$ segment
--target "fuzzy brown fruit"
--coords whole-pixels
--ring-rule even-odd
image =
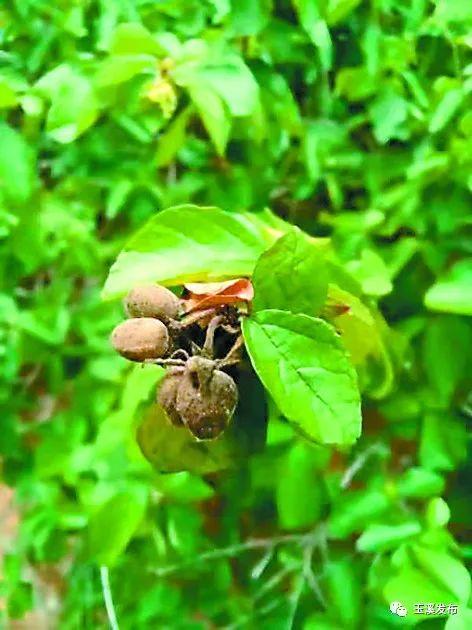
[[[171,421],[173,425],[182,425],[183,423],[179,414],[176,409],[176,402],[178,389],[182,382],[183,374],[181,369],[171,369],[166,374],[160,384],[157,395],[157,401],[164,410]]]
[[[169,348],[170,343],[167,328],[162,322],[156,319],[142,317],[138,318],[129,319],[116,326],[111,335],[111,342],[114,348],[124,357],[130,360],[139,362],[148,359],[155,359],[165,356]]]
[[[160,285],[147,285],[133,288],[128,294],[125,300],[125,308],[129,317],[147,317],[160,319],[165,322],[178,316],[180,307],[180,301],[170,290]]]
[[[216,438],[226,429],[232,417],[238,401],[238,392],[234,380],[228,375],[220,370],[216,369],[213,361],[200,357],[193,357],[188,360],[185,372],[178,388],[175,409],[182,420],[195,437],[202,440]]]

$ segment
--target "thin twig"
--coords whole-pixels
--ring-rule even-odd
[[[293,591],[291,599],[291,606],[290,615],[287,626],[287,630],[291,630],[293,627],[300,599],[304,589],[305,585],[305,577],[303,573],[299,576],[299,583],[294,591]]]
[[[354,460],[352,464],[346,470],[341,480],[340,485],[341,488],[346,489],[351,483],[354,477],[364,466],[369,458],[373,455],[382,453],[382,444],[377,443],[370,446]]]
[[[188,326],[192,325],[204,318],[215,312],[214,307],[206,309],[197,311],[189,313],[182,318],[178,323],[179,328],[184,328]]]
[[[237,544],[224,548],[215,549],[204,553],[194,558],[190,558],[182,562],[158,568],[149,569],[154,574],[161,577],[178,571],[189,566],[206,561],[234,556],[247,551],[259,549],[269,549],[282,544],[292,543],[302,545],[307,541],[313,539],[313,533],[308,534],[294,535],[286,535],[272,538],[250,539],[242,543]]]
[[[242,335],[239,335],[238,337],[229,351],[226,356],[222,359],[217,360],[217,364],[219,368],[231,365],[238,363],[241,359],[240,353],[239,351],[243,345],[244,341]]]
[[[213,358],[214,350],[214,339],[215,333],[217,329],[221,323],[224,318],[220,315],[215,315],[211,320],[207,328],[204,344],[202,350],[202,355],[208,357]]]
[[[316,596],[323,607],[326,608],[327,604],[311,566],[312,564],[312,559],[314,551],[314,546],[312,545],[306,547],[304,551],[303,558],[303,574],[306,581],[310,587],[313,592]]]
[[[119,627],[116,615],[110,584],[108,567],[104,566],[100,566],[100,576],[101,582],[104,601],[107,615],[111,630],[119,630]]]

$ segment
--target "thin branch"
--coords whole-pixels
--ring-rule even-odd
[[[291,630],[293,628],[295,619],[299,604],[299,602],[305,586],[305,578],[304,574],[299,576],[299,583],[296,589],[294,590],[290,599],[291,603],[290,617],[289,617],[287,626],[287,630]]]
[[[312,559],[314,551],[314,546],[307,546],[304,551],[303,562],[303,575],[306,581],[313,592],[316,596],[323,607],[326,608],[327,604],[311,566],[312,564]]]
[[[292,543],[302,545],[313,539],[313,533],[308,534],[294,535],[286,535],[272,538],[250,539],[244,542],[223,548],[215,549],[204,553],[194,558],[190,558],[182,562],[158,568],[149,569],[154,574],[161,577],[178,571],[189,566],[206,561],[231,557],[251,550],[262,549],[270,549],[282,544]]]
[[[111,630],[119,630],[119,627],[116,615],[110,584],[108,567],[104,566],[100,566],[100,576],[101,582],[104,601],[107,615],[109,623]]]
[[[224,318],[220,315],[215,315],[211,320],[207,328],[204,344],[202,350],[202,355],[213,358],[214,352],[214,339],[215,333],[217,329],[221,323]]]
[[[375,454],[381,454],[383,451],[381,444],[377,443],[370,446],[354,460],[352,464],[346,470],[344,474],[340,483],[340,488],[346,489],[351,483],[355,475],[363,468],[370,457]]]
[[[241,359],[240,350],[244,343],[242,335],[239,335],[238,337],[229,351],[226,356],[222,359],[217,360],[217,364],[220,369],[223,367],[229,366],[238,363]]]

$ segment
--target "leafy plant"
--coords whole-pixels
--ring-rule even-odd
[[[10,501],[6,486],[14,487],[13,532],[1,529],[7,545],[1,577],[1,625],[23,615],[30,627],[39,627],[48,601],[48,624],[63,628],[147,627],[388,628],[404,624],[453,630],[470,626],[469,544],[465,533],[471,517],[467,496],[471,358],[469,201],[471,188],[470,39],[472,16],[469,3],[458,0],[414,2],[335,0],[218,0],[49,2],[30,0],[0,7],[0,307],[1,501]],[[239,405],[221,439],[195,441],[185,426],[172,426],[154,401],[165,371],[158,365],[131,365],[112,350],[108,335],[124,316],[118,299],[139,284],[160,283],[178,292],[185,284],[194,304],[215,306],[215,298],[204,284],[227,281],[217,299],[242,298],[252,309],[241,316],[247,359],[227,372],[238,384]],[[388,609],[393,600],[408,607],[402,619]],[[254,297],[245,284],[233,287],[234,278],[251,278]]]

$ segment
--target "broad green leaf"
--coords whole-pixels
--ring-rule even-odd
[[[430,500],[427,506],[426,513],[426,519],[429,526],[433,528],[446,526],[450,519],[451,513],[450,509],[446,502],[440,497],[436,497]]]
[[[380,552],[395,548],[401,543],[418,535],[421,531],[421,524],[417,521],[410,521],[396,525],[392,525],[372,524],[365,530],[356,543],[356,548],[362,552]]]
[[[156,491],[163,494],[162,496],[176,501],[183,502],[202,501],[210,498],[215,495],[215,490],[199,476],[194,475],[185,471],[169,475],[162,475],[156,480],[155,485]]]
[[[359,260],[351,261],[347,266],[349,270],[362,286],[363,294],[379,297],[386,295],[392,291],[393,286],[390,277],[390,273],[381,256],[371,249],[364,249]]]
[[[95,77],[95,81],[99,87],[105,87],[117,85],[128,81],[137,75],[142,73],[153,74],[157,71],[156,59],[152,56],[143,54],[122,54],[110,56],[102,62]]]
[[[428,379],[438,393],[440,404],[448,405],[453,394],[459,384],[467,379],[472,357],[472,329],[466,319],[449,315],[436,317],[432,319],[426,329],[423,342],[423,360]]]
[[[429,131],[432,133],[436,133],[444,128],[453,116],[461,104],[464,98],[464,92],[460,89],[454,89],[447,91],[437,106],[431,117],[429,125]]]
[[[117,494],[98,509],[90,518],[88,533],[88,552],[94,561],[101,564],[109,565],[115,562],[128,544],[144,516],[147,502],[147,494],[142,486],[130,486],[127,490]]]
[[[138,283],[156,282],[169,286],[190,282],[223,280],[234,277],[251,275],[256,262],[262,252],[283,234],[281,228],[287,225],[279,220],[273,221],[271,213],[267,212],[252,215],[247,213],[231,214],[217,208],[183,205],[167,209],[157,214],[128,241],[111,269],[103,291],[103,297],[108,299],[121,296]]]
[[[0,121],[0,144],[1,148],[0,157],[0,196],[2,192],[8,201],[15,203],[23,203],[29,198],[33,191],[36,181],[34,159],[34,154],[22,135],[4,122]]]
[[[337,73],[336,80],[336,91],[350,101],[355,102],[363,101],[375,93],[377,85],[374,77],[368,72],[367,67],[359,66],[361,67],[343,68]]]
[[[110,50],[111,55],[127,55],[146,54],[155,55],[164,54],[165,52],[148,30],[142,24],[136,23],[124,23],[118,25],[113,35]]]
[[[323,444],[349,445],[355,442],[361,432],[361,418],[359,394],[355,372],[344,347],[334,328],[322,320],[303,315],[277,310],[268,310],[259,312],[243,321],[243,333],[249,355],[256,372],[284,416],[302,433],[310,439]]]
[[[195,84],[197,83],[214,91],[223,100],[232,116],[248,116],[253,112],[256,106],[258,98],[258,86],[252,74],[247,66],[237,57],[230,57],[225,63],[217,64],[206,64],[198,71],[194,80],[192,91],[195,90]]]
[[[183,145],[186,139],[186,129],[192,114],[192,107],[187,107],[171,122],[163,134],[159,136],[156,154],[156,163],[158,167],[162,167],[166,166],[174,160],[176,155]]]
[[[447,620],[445,625],[444,630],[469,630],[470,627],[472,627],[472,608],[463,608],[455,615],[450,615]]]
[[[394,601],[399,601],[406,607],[411,616],[411,624],[418,623],[426,618],[426,616],[418,613],[414,614],[416,604],[421,603],[430,603],[434,604],[447,603],[451,603],[451,596],[447,588],[442,588],[436,581],[422,571],[409,565],[388,580],[383,589],[383,594],[387,605]]]
[[[357,568],[353,562],[348,558],[344,558],[337,560],[331,559],[325,564],[324,573],[331,605],[336,616],[341,622],[343,628],[354,628],[358,627],[359,619],[361,613],[362,597],[362,589],[360,576]]]
[[[387,350],[389,327],[379,312],[372,307],[368,308],[358,297],[347,291],[341,289],[333,283],[328,286],[328,299],[323,311],[324,316],[341,334],[343,342],[353,363],[358,366],[360,386],[369,396],[376,399],[385,397],[391,390],[394,384],[394,371],[392,358]]]
[[[339,22],[346,18],[363,0],[329,0],[327,4],[327,21],[330,26]]]
[[[313,43],[319,50],[321,64],[324,70],[330,70],[332,63],[332,43],[329,30],[326,23],[321,16],[319,0],[292,0],[298,14],[300,23]]]
[[[450,471],[457,467],[459,463],[465,460],[467,452],[467,429],[462,419],[456,417],[451,413],[437,412],[431,411],[427,412],[423,418],[419,449],[419,458],[422,466],[431,470]]]
[[[36,89],[41,93],[46,95],[52,102],[46,119],[46,129],[51,137],[58,142],[65,144],[72,142],[86,131],[96,120],[99,114],[99,105],[91,81],[85,76],[71,66],[63,64],[40,79],[36,85]]]
[[[406,498],[425,498],[442,492],[444,488],[444,479],[438,474],[425,468],[413,467],[406,471],[397,481],[397,490],[400,496]]]
[[[456,601],[463,603],[467,602],[471,591],[471,579],[467,570],[461,562],[445,551],[433,549],[420,545],[414,545],[412,548],[412,554],[417,565],[446,590],[449,591]]]
[[[333,538],[345,538],[355,532],[364,529],[368,523],[375,521],[387,512],[391,505],[391,501],[387,494],[381,490],[373,488],[371,489],[354,491],[341,495],[338,501],[333,507],[328,523],[329,532]]]
[[[472,315],[472,258],[456,262],[444,276],[440,277],[436,283],[428,289],[425,295],[424,301],[427,308],[431,310],[466,315]]]
[[[194,84],[189,87],[189,94],[191,99],[199,113],[205,127],[219,155],[224,155],[229,136],[231,125],[231,117],[226,105],[220,96],[211,86],[203,84]]]
[[[230,2],[231,10],[228,17],[230,32],[237,36],[253,36],[260,32],[267,23],[269,19],[272,6],[272,0],[226,0]]]
[[[288,233],[277,241],[270,249],[262,254],[255,267],[253,277],[253,284],[255,293],[253,307],[255,311],[271,308],[312,315],[318,315],[326,299],[328,286],[328,273],[325,261],[326,246],[311,240],[295,227]]]
[[[373,125],[374,136],[380,144],[384,144],[393,139],[405,140],[408,136],[409,131],[406,125],[408,114],[408,104],[406,100],[392,89],[387,89],[382,92],[380,92],[374,102],[369,106],[369,112]]]
[[[321,516],[323,505],[326,499],[322,482],[318,472],[314,453],[308,445],[301,442],[294,445],[281,460],[276,489],[276,498],[278,515],[280,526],[285,529],[294,529],[313,525]]]
[[[172,425],[162,409],[154,404],[147,412],[138,429],[137,437],[142,453],[157,471],[165,473],[187,471],[200,474],[206,474],[227,468],[231,465],[231,457],[221,444],[220,440],[213,442],[197,442],[186,428]]]

